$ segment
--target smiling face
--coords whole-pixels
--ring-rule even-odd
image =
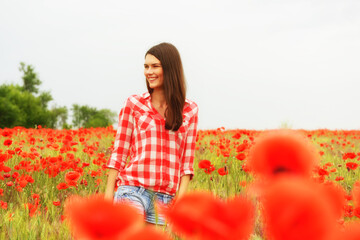
[[[163,69],[160,60],[158,59],[154,56],[150,54],[147,54],[145,58],[144,69],[144,74],[148,83],[150,88],[155,89],[162,89],[163,87]]]

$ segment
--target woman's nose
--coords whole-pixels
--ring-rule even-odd
[[[147,74],[152,74],[153,72],[153,70],[150,66],[146,71]]]

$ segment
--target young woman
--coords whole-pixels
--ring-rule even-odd
[[[185,81],[181,59],[178,50],[172,45],[168,43],[162,43],[149,49],[145,56],[144,71],[148,92],[141,95],[134,95],[129,97],[120,113],[118,128],[114,144],[114,149],[108,162],[109,174],[104,198],[112,199],[116,202],[127,201],[136,207],[145,216],[145,221],[150,223],[164,225],[165,221],[162,215],[157,215],[154,206],[155,202],[168,205],[176,194],[178,199],[184,194],[193,175],[193,165],[198,117],[198,108],[196,103],[185,98],[186,92]],[[118,188],[114,195],[115,182]]]

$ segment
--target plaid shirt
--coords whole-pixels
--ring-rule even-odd
[[[198,118],[198,108],[196,103],[186,99],[183,112],[183,123],[177,132],[165,129],[165,120],[156,110],[152,105],[149,92],[141,95],[134,95],[128,98],[119,115],[119,122],[113,151],[108,162],[107,167],[119,170],[117,186],[123,185],[138,186],[174,196],[179,186],[180,178],[184,175],[188,174],[193,175],[193,166]],[[127,164],[128,156],[130,159]]]

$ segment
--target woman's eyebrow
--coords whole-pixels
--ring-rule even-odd
[[[161,65],[161,63],[153,63],[149,64],[145,63],[144,66],[151,65]]]

